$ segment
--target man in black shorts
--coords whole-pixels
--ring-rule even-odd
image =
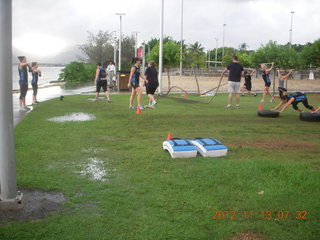
[[[105,97],[108,102],[111,102],[108,91],[107,74],[106,70],[102,65],[101,63],[97,63],[97,67],[95,79],[96,81],[96,95],[94,100],[92,101],[96,102],[97,101],[99,97],[99,93],[102,87],[105,93],[106,97]]]
[[[236,96],[236,108],[240,108],[240,85],[241,77],[243,74],[243,67],[242,65],[238,63],[238,57],[236,56],[233,57],[233,62],[228,65],[223,72],[221,76],[222,77],[225,72],[229,71],[228,84],[228,94],[229,92],[228,99],[228,106],[227,104],[226,108],[231,108],[232,106],[231,107],[233,96],[234,93]]]
[[[150,108],[154,108],[157,103],[155,99],[154,98],[154,94],[159,85],[158,78],[158,72],[156,68],[155,67],[155,62],[150,60],[149,65],[145,72],[146,80],[147,78],[146,85],[146,90],[149,100],[149,104],[145,107]]]

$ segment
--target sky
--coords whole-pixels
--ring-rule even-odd
[[[85,43],[88,31],[96,33],[100,30],[107,31],[119,31],[120,20],[116,13],[127,13],[123,16],[122,33],[129,35],[136,31],[138,32],[138,42],[147,41],[154,37],[159,38],[160,28],[161,0],[68,0],[13,0],[13,46],[22,51],[40,56],[56,55],[70,47]],[[294,11],[293,18],[293,29],[292,34],[293,44],[303,44],[307,42],[312,42],[320,38],[320,0],[184,0],[184,17],[183,38],[187,44],[199,41],[206,50],[215,48],[216,44],[221,48],[223,36],[223,24],[225,24],[225,46],[237,48],[243,43],[247,43],[250,49],[256,49],[270,40],[273,40],[280,44],[286,44],[289,40],[289,32],[291,20],[291,11]],[[171,36],[176,40],[181,40],[181,0],[164,0],[164,35]]]

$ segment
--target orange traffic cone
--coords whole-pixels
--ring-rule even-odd
[[[186,98],[188,98],[188,93],[186,91],[183,96]]]
[[[140,107],[137,107],[136,114],[141,114],[142,113]]]
[[[170,131],[167,136],[167,140],[171,140],[172,138],[172,133]]]
[[[258,112],[259,111],[263,110],[263,105],[261,103],[258,108]]]

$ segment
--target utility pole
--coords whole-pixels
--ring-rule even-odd
[[[293,17],[294,11],[291,11],[291,27],[289,31],[289,40],[290,48],[292,45],[292,38],[293,24]]]
[[[215,38],[216,42],[215,56],[215,67],[217,67],[217,52],[218,42],[218,38]]]
[[[121,50],[122,34],[122,16],[126,15],[126,13],[117,13],[115,14],[120,16],[120,25],[119,40],[119,59],[118,70],[121,71]]]
[[[222,61],[224,56],[225,40],[225,30],[226,24],[223,24],[223,43],[222,56]]]
[[[159,55],[159,89],[159,93],[162,93],[162,81],[163,63],[163,27],[164,9],[164,0],[161,0],[161,7],[160,24],[160,32]]]
[[[135,37],[135,55],[133,56],[137,57],[138,42],[138,34],[139,32],[138,31],[134,31],[133,33]]]
[[[14,155],[13,114],[12,87],[12,0],[0,0],[0,140],[0,204],[3,202],[16,202],[20,200],[17,194],[16,174],[15,153]]]
[[[181,40],[180,45],[181,43],[180,50],[180,82],[181,80],[182,76],[182,72],[183,62],[182,64],[183,56],[183,21],[184,5],[184,0],[181,0]]]

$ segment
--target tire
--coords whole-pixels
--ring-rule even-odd
[[[280,114],[278,114],[280,113],[272,110],[259,110],[258,112],[258,116],[263,117],[269,117],[274,118],[279,117]]]
[[[320,122],[320,114],[318,111],[317,113],[303,112],[304,113],[300,113],[300,120],[304,121],[315,122]]]

